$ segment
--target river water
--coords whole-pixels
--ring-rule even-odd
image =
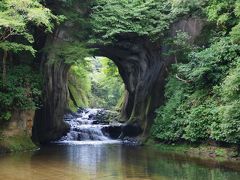
[[[160,151],[152,147],[144,146],[134,146],[122,143],[118,140],[113,140],[106,136],[101,132],[101,128],[109,125],[98,124],[94,124],[92,119],[88,116],[92,113],[85,112],[84,116],[82,114],[70,120],[66,119],[71,125],[71,129],[70,133],[59,141],[39,149],[39,150],[32,152],[19,153],[0,156],[0,180],[9,180],[13,179],[22,180],[179,180],[240,180],[240,171],[233,171],[229,167],[240,170],[240,163],[234,163],[228,162],[220,163],[210,160],[204,160],[160,152]],[[89,119],[92,122],[85,122]]]
[[[240,173],[226,169],[220,164],[207,161],[195,160],[184,157],[180,157],[173,154],[163,154],[154,148],[131,146],[120,144],[102,144],[83,144],[53,145],[41,148],[40,150],[30,153],[30,152],[7,155],[0,157],[0,180],[7,180],[15,179],[24,180],[105,180],[185,180],[240,180]]]

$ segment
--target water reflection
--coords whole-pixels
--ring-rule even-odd
[[[66,180],[70,179],[77,180],[147,180],[183,179],[185,180],[191,179],[216,180],[240,180],[240,173],[236,171],[229,171],[221,167],[221,164],[215,164],[209,161],[202,161],[195,159],[190,160],[185,157],[179,157],[172,154],[162,154],[152,148],[142,147],[135,147],[118,144],[87,144],[83,145],[53,145],[45,147],[38,151],[30,153],[24,153],[5,156],[0,157],[0,179],[51,179]],[[239,167],[240,164],[234,164]]]

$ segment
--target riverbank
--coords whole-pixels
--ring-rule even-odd
[[[168,144],[156,142],[155,141],[151,139],[146,142],[146,145],[154,146],[152,147],[156,148],[162,152],[171,153],[173,153],[186,156],[193,158],[210,159],[212,159],[218,161],[239,161],[240,163],[240,155],[238,149],[236,145],[230,145],[226,147],[219,146],[210,144],[189,144],[185,143],[181,144],[182,143],[177,144],[177,143]]]
[[[32,141],[30,137],[26,134],[23,134],[25,133],[19,135],[8,137],[7,137],[0,135],[0,155],[3,154],[12,152],[29,151],[34,150],[38,148]]]
[[[7,121],[1,121],[0,124],[0,154],[8,153],[13,152],[26,151],[33,150],[37,149],[37,146],[33,143],[31,138],[32,134],[32,127],[35,115],[35,111],[33,110],[16,110],[11,113],[11,118]]]

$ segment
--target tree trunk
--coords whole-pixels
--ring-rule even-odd
[[[2,76],[2,80],[4,87],[6,84],[7,79],[6,74],[6,64],[8,52],[5,50],[4,49],[3,61],[3,65]]]

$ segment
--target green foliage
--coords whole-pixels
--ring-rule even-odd
[[[219,120],[214,123],[211,128],[212,130],[212,138],[214,138],[221,141],[225,141],[229,142],[238,143],[240,142],[240,101],[239,102],[240,94],[239,92],[240,88],[240,80],[239,76],[240,70],[240,63],[239,59],[238,59],[229,71],[228,75],[226,76],[220,86],[218,87],[221,100],[221,105],[217,108],[218,112]]]
[[[88,57],[81,60],[81,62],[71,67],[68,78],[68,85],[70,94],[69,103],[69,107],[72,111],[76,111],[78,107],[90,107],[88,106],[94,107],[112,109],[117,105],[118,101],[122,95],[124,88],[123,83],[120,77],[117,69],[113,62],[107,58],[102,57],[92,58]]]
[[[197,86],[201,86],[210,87],[209,85],[215,85],[219,83],[226,75],[229,69],[229,64],[230,64],[235,61],[238,56],[240,46],[236,44],[232,43],[231,39],[228,37],[223,37],[218,41],[213,43],[210,47],[198,52],[192,52],[189,56],[190,62],[186,64],[180,64],[178,68],[179,74],[180,75],[193,83]]]
[[[219,25],[227,26],[228,25],[233,25],[231,24],[235,21],[233,12],[235,8],[235,3],[237,6],[237,1],[235,0],[224,1],[220,0],[210,0],[206,9],[206,12],[209,20],[212,21],[216,22]]]
[[[228,74],[221,85],[221,96],[225,99],[222,99],[226,102],[231,102],[231,100],[238,99],[240,98],[240,75],[239,77],[240,69],[240,60],[239,58],[235,61],[234,62],[234,68],[232,68],[230,69]]]
[[[238,0],[220,1],[222,0],[211,0],[208,2],[208,6],[205,8],[206,14],[209,20],[215,22],[219,26],[221,31],[225,34],[231,33],[230,34],[231,36],[234,41],[239,43],[240,36],[239,32],[240,20],[240,1]]]
[[[188,34],[188,33],[180,31],[177,31],[175,36],[171,38],[166,38],[168,39],[164,40],[164,44],[168,46],[169,50],[165,53],[163,54],[166,56],[174,56],[175,60],[175,63],[187,61],[186,60],[189,53],[190,52],[196,48],[191,44],[189,43],[191,38]]]
[[[205,140],[209,138],[211,132],[210,131],[210,126],[213,121],[214,123],[215,117],[217,115],[214,111],[215,106],[216,106],[212,100],[210,99],[206,99],[204,103],[197,102],[200,104],[191,108],[190,106],[190,111],[186,113],[184,117],[185,121],[184,133],[182,137],[180,137],[184,139],[193,142]]]
[[[95,107],[99,107],[103,108],[112,109],[116,107],[119,99],[120,99],[123,93],[124,89],[123,83],[121,78],[119,75],[118,70],[116,66],[111,60],[107,58],[100,57],[94,60],[93,58],[93,64],[92,85],[92,91],[91,106]]]
[[[28,51],[33,55],[35,55],[36,51],[30,46],[17,43],[13,42],[5,41],[3,42],[1,42],[0,45],[0,49],[6,50],[7,51],[11,51],[15,53],[19,52],[20,51]]]
[[[35,150],[37,148],[36,145],[34,145],[29,135],[24,133],[18,135],[9,137],[1,137],[0,135],[0,146],[4,147],[5,148],[11,152],[25,151],[28,150]]]
[[[152,131],[155,138],[164,141],[179,141],[183,140],[191,142],[202,141],[209,139],[231,143],[239,143],[240,141],[240,90],[240,80],[239,76],[240,70],[240,63],[239,56],[240,52],[239,39],[239,0],[234,0],[228,1],[210,0],[205,8],[209,21],[216,23],[219,27],[215,31],[217,36],[212,38],[209,48],[202,48],[192,49],[188,54],[186,60],[179,64],[176,64],[171,72],[172,74],[165,88],[166,104],[158,109],[156,119]]]
[[[211,137],[216,140],[221,141],[223,141],[233,143],[239,143],[240,141],[240,124],[239,126],[240,120],[240,104],[239,100],[232,100],[232,102],[221,106],[218,109],[218,121],[212,124],[211,129],[212,132]]]
[[[9,70],[9,74],[8,79],[5,86],[4,87],[1,80],[0,83],[0,110],[1,114],[0,116],[0,120],[9,120],[11,116],[11,112],[15,109],[35,109],[40,106],[41,100],[41,92],[42,86],[41,77],[37,71],[32,70],[30,66],[24,65],[18,65],[20,66],[15,66],[10,68]]]
[[[61,16],[57,16],[53,15],[51,11],[47,8],[42,5],[38,0],[2,0],[0,3],[0,50],[4,51],[2,71],[3,71],[2,78],[0,82],[0,113],[1,111],[0,120],[9,120],[11,117],[11,112],[15,109],[34,109],[39,106],[41,94],[41,82],[39,74],[31,69],[30,66],[24,65],[20,65],[16,66],[12,65],[9,69],[9,75],[6,79],[6,69],[7,71],[6,61],[11,58],[7,56],[13,53],[19,53],[22,51],[28,51],[34,56],[36,52],[31,45],[34,41],[30,26],[34,25],[39,27],[43,27],[46,31],[51,32],[53,28],[54,22],[58,23],[64,18]]]
[[[190,53],[189,58],[189,62],[185,64],[178,64],[176,74],[186,80],[183,82],[179,80],[170,78],[170,79],[166,86],[166,94],[167,104],[159,109],[155,124],[153,128],[153,134],[155,137],[165,141],[172,141],[185,140],[193,142],[209,139],[213,139],[219,141],[223,141],[231,143],[236,143],[240,141],[239,134],[239,118],[240,112],[239,107],[239,90],[240,82],[238,77],[239,71],[239,45],[231,43],[230,39],[223,37],[218,42],[214,42],[210,47],[197,52]],[[179,86],[183,83],[185,86]]]
[[[88,107],[89,105],[90,98],[91,94],[91,85],[90,70],[87,68],[90,67],[90,63],[86,58],[85,60],[83,60],[86,62],[78,65],[72,66],[69,72],[68,80],[68,84],[70,95],[69,103],[69,107],[72,111],[76,111],[78,107]]]
[[[178,16],[186,14],[189,10],[193,4],[186,2],[186,6],[181,6],[182,1],[162,0],[136,0],[132,1],[120,0],[97,0],[94,7],[93,5],[92,21],[91,21],[95,34],[93,41],[103,43],[107,43],[112,41],[117,35],[125,33],[135,33],[141,36],[147,36],[154,40],[159,39],[163,35],[164,31],[168,29],[170,24],[175,21]]]
[[[84,44],[77,41],[73,41],[71,42],[65,42],[59,43],[48,48],[45,48],[45,50],[50,51],[49,59],[50,59],[48,63],[55,63],[59,61],[60,60],[64,60],[64,63],[71,65],[83,64],[82,63],[87,66],[85,63],[84,58],[89,56],[89,54],[91,51],[86,48]]]
[[[36,25],[45,27],[47,31],[51,31],[53,28],[53,21],[59,21],[63,17],[58,17],[52,14],[50,10],[41,5],[38,1],[34,0],[20,0],[22,1],[14,0],[4,0],[0,2],[0,10],[1,8],[0,15],[0,48],[6,51],[11,51],[16,52],[20,51],[25,50],[29,51],[34,54],[34,51],[31,45],[22,42],[18,42],[10,41],[14,36],[19,36],[25,39],[29,43],[33,43],[33,37],[29,31],[27,27],[30,22]]]
[[[63,0],[59,0],[63,3],[60,3],[61,4],[59,8],[58,6],[58,12],[66,17],[66,23],[68,27],[68,31],[66,32],[69,33],[73,39],[73,40],[77,40],[83,43],[89,40],[89,37],[92,31],[92,27],[91,26],[89,17],[88,10],[90,10],[90,5],[92,1],[93,0],[88,1],[70,0],[65,1],[63,2]],[[72,26],[72,28],[69,28],[69,26]],[[59,4],[59,3],[56,4],[60,5]]]
[[[87,69],[89,67],[84,60],[85,57],[90,57],[93,50],[87,47],[87,43],[86,42],[88,39],[91,31],[90,24],[88,19],[87,10],[89,7],[89,1],[66,0],[59,0],[54,2],[55,7],[59,14],[63,14],[66,19],[66,22],[60,25],[59,29],[64,35],[60,38],[61,40],[54,44],[50,44],[50,47],[45,47],[45,51],[49,52],[49,63],[56,63],[60,61],[70,65],[79,65],[83,67],[85,65]],[[64,30],[67,29],[67,31]]]
[[[183,132],[183,116],[181,111],[184,107],[181,106],[183,101],[186,97],[184,97],[185,95],[184,90],[185,84],[176,80],[175,78],[170,78],[167,85],[166,86],[167,91],[166,91],[165,95],[167,99],[167,104],[164,106],[160,107],[158,111],[157,112],[157,116],[156,118],[157,120],[153,126],[153,136],[159,139],[166,141],[175,141],[179,139],[182,136]]]

